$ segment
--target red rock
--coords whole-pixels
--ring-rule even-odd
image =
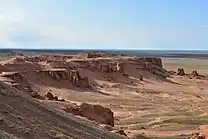
[[[117,55],[113,54],[100,52],[82,52],[78,54],[74,57],[76,58],[83,59],[92,58],[107,57],[113,57]]]
[[[48,100],[53,100],[54,98],[53,94],[49,92],[44,96],[48,98]]]
[[[181,76],[185,76],[185,73],[183,68],[178,68],[178,70],[177,75]]]
[[[145,62],[148,62],[152,63],[152,64],[160,67],[163,68],[162,62],[161,58],[144,58]]]
[[[53,99],[53,100],[58,101],[59,101],[58,97],[56,95]]]
[[[81,116],[93,121],[96,121],[98,123],[107,125],[114,126],[114,115],[112,111],[108,108],[105,108],[99,105],[95,105],[84,103],[80,105],[75,107],[65,109],[66,112],[73,113],[73,114]]]
[[[208,137],[208,125],[203,125],[199,127],[199,132],[193,135],[190,139],[207,139]]]
[[[196,71],[192,71],[191,75],[195,76],[199,76],[198,72],[195,70]]]
[[[80,108],[81,116],[86,117],[91,120],[93,120],[99,123],[105,124],[108,125],[114,126],[114,115],[112,111],[110,109],[106,108],[103,107],[99,105],[95,105],[84,103],[80,105]]]
[[[140,75],[139,78],[140,81],[143,81],[144,80],[142,75]]]

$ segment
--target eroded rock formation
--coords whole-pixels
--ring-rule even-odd
[[[141,64],[143,68],[141,69],[148,71],[153,74],[157,76],[159,76],[165,78],[170,76],[170,74],[164,69],[160,67],[163,65],[159,65],[159,63],[156,64],[156,61],[154,64],[151,62],[145,62]]]
[[[147,62],[153,63],[151,64],[156,65],[162,68],[163,68],[162,61],[160,58],[145,58],[143,59]]]
[[[1,76],[4,77],[10,78],[10,79],[18,81],[22,81],[23,80],[23,76],[18,72],[2,72]]]
[[[185,76],[185,73],[183,68],[178,68],[177,75],[181,76]]]
[[[108,62],[101,62],[96,65],[98,65],[98,69],[102,72],[107,72],[105,73],[112,72],[118,72],[123,73],[124,71],[124,63],[120,62],[116,62],[112,63]]]
[[[102,58],[107,57],[112,57],[117,55],[113,54],[100,52],[82,52],[78,54],[74,57],[82,59],[93,58],[97,58],[104,57]]]
[[[192,71],[191,75],[194,76],[199,76],[198,72],[195,70],[196,71]]]
[[[199,132],[194,134],[190,139],[207,139],[208,137],[208,125],[203,125],[199,127]]]
[[[2,72],[0,76],[4,78],[10,79],[9,84],[10,84],[14,87],[20,90],[25,91],[28,93],[33,93],[33,90],[31,86],[27,77],[27,74],[31,74],[29,73],[36,74],[42,74],[46,76],[48,76],[55,80],[59,82],[59,81],[64,80],[68,80],[73,85],[78,87],[82,87],[86,88],[90,87],[88,77],[81,77],[78,70],[74,70],[58,69],[51,69],[49,70],[43,70],[19,72]],[[38,94],[31,94],[36,98],[41,98],[42,100],[41,96],[38,96]]]
[[[152,72],[153,72],[153,67],[151,62],[145,62],[144,65],[144,69],[149,71]]]
[[[148,63],[152,63],[150,64],[157,66],[161,68],[163,68],[162,59],[160,58],[156,58],[142,57],[134,57],[130,59],[138,62],[142,64]]]
[[[49,100],[60,101],[66,101],[63,99],[59,99],[58,96],[54,96],[51,92],[48,92],[45,96],[45,98]]]
[[[206,139],[208,138],[204,135],[201,135],[198,133],[194,134],[190,139]]]
[[[25,91],[29,93],[33,92],[32,88],[31,87],[27,78],[20,73],[18,72],[2,72],[1,77],[4,77],[9,79],[12,81],[10,81],[12,86],[20,90]]]
[[[74,70],[60,69],[50,69],[52,70],[48,70],[38,71],[38,73],[43,73],[57,81],[64,80],[68,80],[74,85],[78,87],[89,87],[89,82],[87,77],[83,77],[83,78],[81,77],[78,70]]]
[[[116,127],[114,127],[114,115],[112,111],[110,109],[106,108],[103,107],[99,105],[95,105],[84,103],[81,104],[81,105],[68,108],[67,108],[63,110],[69,113],[73,113],[72,114],[81,116],[93,121],[94,121],[100,124],[101,127],[106,129],[107,130],[111,132],[125,136],[127,136],[127,135],[123,129]]]
[[[110,126],[114,126],[114,115],[112,111],[110,109],[106,108],[103,107],[99,105],[95,105],[84,103],[80,105],[79,106],[65,109],[66,112],[72,113],[76,115],[83,116],[81,117],[86,117],[87,119],[95,121],[101,124],[110,125]]]
[[[24,58],[25,61],[34,62],[46,62],[61,61],[66,61],[67,59],[71,59],[74,57],[70,55],[41,55],[39,56],[29,56]]]
[[[124,63],[120,62],[116,62],[116,71],[119,72],[123,73],[124,71]]]

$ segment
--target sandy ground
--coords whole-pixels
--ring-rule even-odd
[[[61,97],[75,102],[85,102],[89,103],[100,104],[111,109],[115,114],[116,126],[122,127],[128,131],[130,135],[137,133],[144,133],[148,135],[165,136],[165,135],[170,136],[185,134],[189,135],[196,132],[199,125],[208,123],[208,116],[207,114],[208,110],[206,106],[208,101],[207,99],[208,81],[195,80],[189,81],[189,79],[185,79],[180,77],[173,77],[171,80],[178,83],[167,83],[165,82],[159,83],[156,81],[147,81],[141,86],[135,88],[139,88],[137,91],[125,85],[123,89],[112,89],[104,90],[105,94],[97,94],[90,92],[80,92],[72,91],[61,89],[61,90],[53,88],[44,88],[47,89],[54,90],[54,92]]]
[[[66,89],[48,88],[48,87],[44,89],[54,90],[54,93],[58,95],[63,98],[76,102],[85,102],[89,103],[100,104],[111,109],[115,113],[116,125],[125,129],[128,131],[129,136],[135,135],[137,133],[143,133],[148,135],[159,136],[164,137],[164,136],[189,135],[196,132],[199,125],[208,123],[208,116],[207,114],[208,110],[206,106],[208,101],[208,98],[206,93],[208,90],[208,81],[206,80],[191,79],[184,77],[173,76],[173,77],[168,79],[172,82],[164,82],[150,79],[146,79],[140,84],[136,86],[131,86],[120,83],[112,83],[100,81],[100,83],[106,86],[102,91],[105,94],[97,94],[93,92],[82,92],[71,90]]]
[[[208,80],[204,79],[189,79],[188,77],[174,76],[174,75],[166,80],[165,81],[152,76],[147,72],[135,69],[135,65],[129,65],[125,72],[130,76],[127,78],[118,73],[101,73],[84,69],[80,69],[81,75],[87,75],[89,79],[93,79],[98,85],[102,86],[99,91],[93,91],[86,89],[84,90],[74,87],[66,81],[56,82],[47,77],[34,75],[32,73],[26,74],[34,88],[41,94],[45,94],[45,92],[49,91],[60,98],[64,98],[66,101],[79,103],[82,102],[101,105],[111,109],[114,113],[115,117],[115,125],[124,129],[130,137],[140,134],[148,135],[159,137],[168,137],[184,135],[190,135],[196,132],[198,127],[201,125],[208,124],[208,110],[207,106],[208,98]],[[186,68],[188,63],[183,67],[180,62],[177,66],[177,62],[171,65],[171,62],[166,59],[163,66],[169,70],[175,70],[179,67]],[[205,71],[200,73],[206,73],[206,68],[204,70],[203,66],[192,66],[196,70]],[[144,81],[139,81],[139,75],[144,75]],[[110,77],[110,81],[106,80]]]

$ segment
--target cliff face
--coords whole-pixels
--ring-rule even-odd
[[[83,87],[90,88],[90,83],[89,78],[91,78],[90,76],[82,72],[85,70],[89,70],[99,72],[103,74],[112,73],[121,73],[125,75],[129,69],[129,65],[133,63],[139,66],[141,70],[146,71],[155,75],[166,78],[168,74],[164,68],[163,70],[162,60],[159,58],[132,57],[115,56],[114,54],[98,53],[93,52],[94,53],[81,53],[75,56],[65,55],[52,55],[30,56],[13,59],[6,63],[0,66],[1,72],[7,72],[7,74],[2,74],[3,77],[7,77],[16,82],[15,86],[19,88],[28,88],[29,84],[27,80],[31,80],[24,76],[25,73],[29,74],[31,72],[35,73],[36,75],[41,74],[48,76],[52,79],[58,82],[62,80],[69,81],[73,85],[77,87]],[[88,59],[71,59],[77,56],[80,58],[83,57]],[[46,65],[44,65],[40,62],[46,62]],[[96,59],[90,59],[94,57]]]
[[[123,72],[124,70],[124,63],[120,62],[115,62],[111,63],[107,62],[101,62],[99,63],[98,63],[96,68],[100,71],[103,72],[107,72],[105,73],[110,72]]]
[[[6,78],[11,79],[11,80],[9,84],[11,83],[12,86],[20,90],[30,93],[32,92],[32,89],[29,83],[29,80],[22,74],[18,72],[2,72],[1,77],[2,77]]]
[[[162,62],[161,58],[145,58],[145,61],[152,63],[154,65],[156,65],[162,68],[163,68]]]
[[[35,62],[47,62],[60,61],[64,61],[68,59],[72,59],[73,57],[74,56],[66,55],[42,55],[40,56],[32,56],[24,57],[24,61]]]
[[[154,58],[140,57],[135,58],[140,62],[145,63],[150,63],[161,68],[163,68],[162,59],[160,58]]]
[[[113,54],[100,52],[83,52],[78,54],[74,57],[77,58],[81,59],[96,58],[100,58],[103,57],[101,58],[108,57],[113,57],[117,55]]]
[[[52,79],[57,81],[58,82],[62,80],[67,80],[73,84],[74,86],[81,87],[89,87],[88,78],[84,77],[81,77],[78,70],[74,70],[58,69],[52,69],[50,70],[46,70],[30,71],[30,73],[33,72],[38,75],[39,74],[43,74],[43,75],[51,77]],[[9,78],[10,79],[16,82],[17,83],[30,85],[29,84],[27,77],[23,75],[27,73],[27,71],[25,72],[4,72],[0,75],[3,77]]]

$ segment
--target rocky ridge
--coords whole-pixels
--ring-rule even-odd
[[[74,56],[70,55],[51,55],[31,56],[14,58],[7,62],[2,63],[0,66],[0,77],[2,81],[14,87],[19,90],[24,92],[39,100],[44,101],[59,101],[65,103],[69,101],[58,97],[50,92],[45,92],[42,94],[38,92],[34,84],[41,84],[40,82],[46,78],[54,81],[54,84],[59,84],[61,85],[65,83],[71,88],[84,89],[84,90],[88,89],[92,91],[97,90],[97,85],[96,78],[91,77],[90,74],[86,74],[85,71],[86,71],[103,75],[108,75],[110,78],[113,72],[120,76],[124,76],[125,80],[129,80],[133,83],[132,78],[132,73],[127,71],[127,67],[132,66],[132,69],[138,70],[138,79],[141,83],[147,77],[143,77],[143,72],[154,75],[157,77],[161,77],[164,79],[170,75],[163,67],[161,58],[152,58],[132,57],[112,55],[107,54],[103,53],[82,53]],[[70,108],[66,107],[64,110],[65,112],[70,113],[81,116],[94,121],[100,124],[104,124],[104,128],[112,132],[118,133],[122,135],[126,136],[125,131],[119,128],[114,127],[114,115],[111,110],[100,105],[95,105],[84,103]],[[18,64],[23,65],[21,68],[15,68]],[[113,79],[107,79],[110,81]]]

